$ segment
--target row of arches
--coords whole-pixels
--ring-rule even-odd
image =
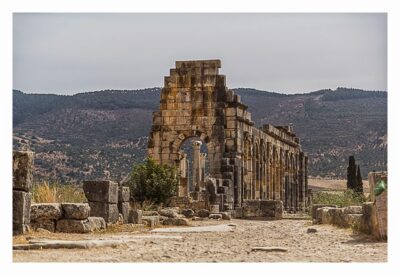
[[[285,146],[280,146],[264,140],[252,140],[247,135],[244,142],[243,155],[243,173],[242,194],[243,200],[265,199],[270,200],[282,200],[286,209],[300,209],[305,200],[306,188],[305,183],[304,162],[306,161],[302,152],[293,150],[293,147]]]

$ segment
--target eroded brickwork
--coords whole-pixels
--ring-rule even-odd
[[[159,111],[153,113],[153,124],[148,147],[149,156],[159,163],[174,165],[182,168],[182,154],[179,149],[184,141],[192,137],[198,137],[206,144],[208,152],[207,157],[209,164],[209,178],[214,178],[213,186],[204,182],[198,186],[196,192],[202,192],[206,190],[215,190],[215,196],[211,196],[220,203],[223,210],[241,209],[244,200],[282,200],[285,209],[294,211],[304,209],[307,203],[307,156],[302,152],[299,142],[299,138],[295,135],[291,126],[275,126],[267,124],[258,129],[254,125],[246,105],[242,103],[240,97],[226,87],[225,75],[219,75],[220,60],[203,60],[201,61],[176,61],[176,68],[170,70],[170,75],[166,77],[161,96]],[[179,195],[186,194],[197,200],[205,196],[199,194],[191,194],[187,192],[187,187],[182,180]]]

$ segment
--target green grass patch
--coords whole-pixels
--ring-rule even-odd
[[[313,205],[314,204],[329,204],[336,205],[339,207],[343,207],[355,205],[362,205],[362,203],[366,201],[365,195],[361,195],[356,193],[351,190],[347,190],[345,191],[321,191],[313,193],[312,198]]]

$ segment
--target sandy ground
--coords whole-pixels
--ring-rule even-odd
[[[113,247],[106,247],[86,249],[50,249],[23,251],[13,251],[14,262],[383,262],[387,261],[387,242],[377,242],[362,234],[353,233],[351,229],[342,229],[328,225],[312,225],[310,220],[298,219],[285,219],[276,221],[244,220],[234,219],[230,221],[207,221],[193,222],[194,226],[221,224],[235,224],[235,230],[231,232],[175,233],[152,233],[146,230],[127,232],[111,232],[92,234],[49,234],[41,236],[45,238],[74,240],[104,238],[128,238],[134,234],[147,235],[163,235],[178,236],[179,238],[170,239],[166,238],[140,238],[135,241]],[[252,247],[279,247],[288,250],[283,252],[252,251]],[[26,242],[26,236],[14,239],[14,243],[21,243]],[[307,233],[308,227],[317,228],[317,233]],[[41,237],[38,234],[27,236],[28,239]]]

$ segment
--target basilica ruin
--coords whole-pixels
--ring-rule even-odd
[[[148,155],[157,162],[163,164],[175,165],[180,172],[180,182],[177,201],[218,205],[220,211],[240,212],[245,206],[253,205],[257,208],[275,202],[280,202],[283,208],[288,211],[304,210],[307,205],[307,192],[308,188],[307,175],[307,156],[301,149],[299,139],[293,131],[293,126],[279,126],[266,124],[256,128],[248,108],[234,92],[226,87],[225,76],[219,74],[221,60],[201,60],[199,61],[176,61],[176,68],[170,70],[170,75],[165,77],[164,86],[162,90],[159,111],[153,112],[153,123],[148,146]],[[194,137],[199,140],[193,142],[193,166],[189,167],[186,154],[181,149],[183,142]],[[200,152],[201,144],[206,144],[207,154]],[[208,161],[208,172],[204,167]],[[191,173],[189,181],[189,169]]]

